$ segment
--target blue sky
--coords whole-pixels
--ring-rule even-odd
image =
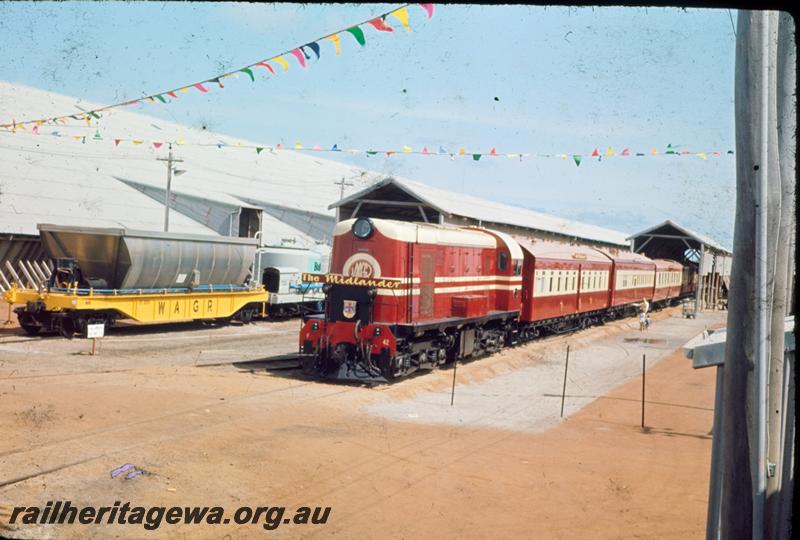
[[[419,5],[409,5],[411,32],[407,34],[395,20],[396,31],[389,35],[365,26],[366,46],[361,47],[348,35],[342,35],[342,55],[335,56],[332,43],[321,42],[321,59],[302,71],[293,60],[289,71],[271,79],[259,75],[253,84],[246,75],[204,95],[194,92],[169,105],[140,109],[147,114],[260,142],[365,148],[460,148],[478,151],[584,154],[583,162],[531,156],[522,161],[501,158],[473,160],[418,156],[357,156],[326,154],[346,162],[450,189],[630,232],[670,218],[731,245],[735,200],[735,162],[725,151],[734,148],[733,87],[736,13],[721,9],[602,7],[491,6],[439,4],[431,21]],[[400,4],[317,4],[102,2],[0,2],[0,78],[105,104],[138,97],[200,80],[262,59],[392,9]],[[654,147],[663,152],[667,144],[694,151],[723,151],[721,158],[651,156],[594,160],[587,157],[594,148],[649,152]]]

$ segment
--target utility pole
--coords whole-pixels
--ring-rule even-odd
[[[340,181],[333,183],[340,186],[340,202],[344,197],[344,186],[351,186],[355,185],[351,182],[347,182],[343,176]],[[337,206],[336,213],[337,211],[336,218],[338,222],[340,218],[341,208]]]
[[[183,162],[183,160],[178,158],[174,158],[172,152],[172,143],[169,143],[169,153],[167,158],[156,158],[157,160],[166,162],[167,168],[167,181],[165,201],[164,231],[168,233],[169,219],[170,198],[171,190],[171,184],[173,169],[173,162]]]
[[[344,187],[347,186],[352,186],[355,184],[351,182],[347,182],[343,176],[340,181],[336,182],[334,182],[335,185],[339,185],[340,187],[340,200],[343,199],[344,191]]]

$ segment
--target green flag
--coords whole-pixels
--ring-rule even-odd
[[[573,155],[573,159],[578,167],[579,167],[582,160],[582,156],[580,155]]]
[[[474,161],[479,161],[481,157],[481,154],[473,154],[472,156]]]
[[[361,46],[365,46],[365,37],[363,31],[357,26],[347,29],[346,31],[352,34]]]
[[[259,154],[263,151],[263,147],[256,147],[256,151],[258,155]]]
[[[250,80],[254,82],[254,79],[255,81],[254,75],[251,69],[249,68],[244,68],[239,71],[246,73],[252,79]]]

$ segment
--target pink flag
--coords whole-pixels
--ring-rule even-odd
[[[193,85],[196,88],[201,92],[203,93],[207,93],[208,91],[201,83],[197,83]]]
[[[591,155],[593,157],[599,157],[599,152],[597,148],[595,148]]]
[[[120,144],[121,140],[122,139],[114,139],[115,145],[116,146],[118,146]]]
[[[173,98],[177,99],[177,96],[174,91],[170,91],[166,94]]]
[[[296,57],[298,61],[303,68],[306,68],[306,65],[305,58],[302,52],[299,48],[298,48],[291,51],[289,52],[292,54]]]
[[[275,149],[281,149],[281,145],[279,142],[275,147]]]
[[[629,156],[630,155],[630,151],[629,148],[625,148],[621,153],[621,155],[625,156]]]
[[[489,155],[493,156],[497,156],[496,148],[493,147],[490,151]]]
[[[424,3],[419,5],[425,9],[428,14],[428,19],[432,18],[434,10],[434,5],[430,3]]]
[[[422,154],[426,155],[430,153],[429,152],[427,148],[428,147],[424,147],[422,153]]]
[[[163,144],[162,142],[153,142],[153,146],[156,148],[160,148]]]

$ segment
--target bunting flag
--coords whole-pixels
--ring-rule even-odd
[[[333,35],[326,38],[334,43],[336,56],[337,54],[338,56],[341,52],[341,48],[340,39],[338,34]]]
[[[303,53],[300,49],[295,49],[289,52],[296,57],[298,62],[301,66],[301,67],[305,69],[306,67],[305,55]]]
[[[375,28],[380,31],[389,32],[393,32],[393,29],[391,27],[387,26],[383,18],[377,18],[368,22]]]
[[[288,71],[289,67],[289,65],[287,61],[281,56],[278,56],[271,59],[280,64],[284,71]]]
[[[299,142],[286,150],[306,152],[347,152],[352,155],[362,154],[369,157],[382,153],[389,157],[398,154],[411,154],[427,156],[447,156],[453,161],[457,157],[470,156],[474,162],[487,155],[492,157],[503,156],[512,159],[519,158],[520,161],[529,156],[558,158],[565,161],[571,156],[577,168],[581,166],[585,153],[522,153],[518,152],[498,153],[496,147],[491,148],[488,153],[467,151],[465,147],[459,147],[458,152],[448,152],[441,144],[437,153],[432,153],[426,145],[420,150],[416,151],[408,145],[400,145],[401,151],[393,149],[378,150],[374,149],[360,150],[355,148],[341,149],[336,142],[328,149],[324,149],[319,143],[307,148]],[[143,139],[127,139],[119,137],[103,137],[99,129],[95,129],[93,135],[88,137],[90,141],[101,143],[106,140],[113,141],[114,147],[118,147],[123,143],[129,143],[136,146],[145,144],[157,150],[167,143],[163,141],[147,141]],[[711,158],[717,158],[723,155],[721,150],[705,151],[676,150],[670,143],[662,155],[654,147],[650,152],[651,156],[665,155],[684,156],[691,155],[707,161]],[[189,146],[204,147],[215,146],[219,149],[228,148],[253,149],[260,155],[265,148],[274,153],[282,148],[281,142],[273,146],[265,145],[245,145],[238,141],[232,145],[223,141],[215,143],[188,143]],[[632,152],[627,146],[617,155],[610,146],[604,156],[596,146],[590,154],[600,162],[606,157],[627,156],[635,155],[640,158],[646,156],[646,152]],[[52,131],[48,133],[39,132],[37,124],[26,133],[20,134],[13,129],[5,131],[0,130],[0,134],[5,133],[14,136],[52,136],[61,139],[66,138],[60,131]],[[87,135],[70,135],[65,136],[86,145]],[[174,143],[178,145],[187,145],[183,138],[179,137]],[[734,150],[727,150],[724,154],[733,156]]]
[[[315,54],[317,59],[320,59],[320,47],[318,43],[314,42],[311,42],[307,44],[302,47],[307,47],[312,49],[312,50]]]
[[[251,68],[247,67],[241,69],[240,72],[244,72],[245,73],[250,77],[251,81],[251,82],[255,82],[255,77],[253,72]]]
[[[363,47],[366,43],[364,34],[360,27],[356,26],[346,29],[346,31],[352,34],[355,38],[358,43]]]
[[[391,12],[390,14],[399,20],[405,28],[408,33],[410,30],[408,19],[408,13],[407,8],[403,7]]]
[[[223,78],[239,78],[239,73],[245,73],[253,83],[256,78],[254,68],[258,66],[264,68],[272,75],[276,74],[270,63],[275,62],[288,71],[289,65],[284,56],[290,54],[294,56],[302,68],[306,68],[311,56],[305,52],[306,47],[313,52],[318,61],[321,56],[320,41],[327,40],[333,43],[337,56],[342,50],[340,34],[344,32],[351,33],[360,46],[365,46],[366,40],[362,25],[369,26],[382,33],[393,33],[394,29],[386,23],[387,16],[391,16],[399,21],[408,33],[410,32],[408,4],[379,15],[313,40],[284,52],[216,76],[204,80],[183,85],[136,99],[104,106],[78,115],[72,114],[19,122],[13,121],[0,124],[0,128],[15,130],[24,130],[26,124],[65,123],[67,119],[82,120],[91,126],[91,119],[101,119],[100,112],[112,110],[119,107],[139,104],[145,102],[153,105],[171,103],[165,96],[177,100],[177,92],[188,93],[192,88],[202,93],[209,93],[208,83],[216,83],[220,89],[225,89]],[[420,4],[427,14],[428,19],[433,18],[434,4]]]

